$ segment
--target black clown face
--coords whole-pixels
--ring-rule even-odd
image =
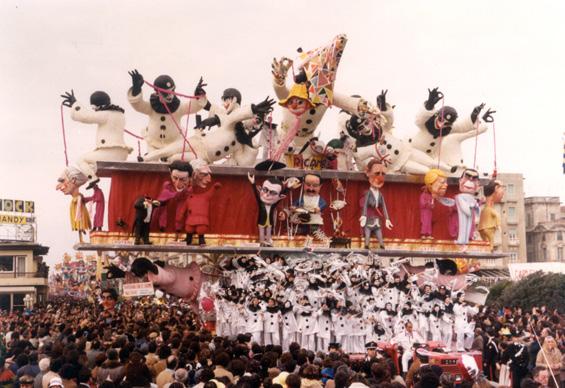
[[[444,106],[438,110],[435,114],[426,121],[425,125],[428,132],[436,138],[440,136],[445,136],[449,134],[452,130],[452,126],[456,120],[458,116],[457,111],[453,108],[449,106]]]

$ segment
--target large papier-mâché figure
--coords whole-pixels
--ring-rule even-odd
[[[287,196],[283,193],[283,184],[278,178],[267,178],[263,183],[261,187],[255,186],[255,179],[254,175],[247,174],[254,194],[258,208],[258,217],[257,222],[259,233],[259,241],[262,246],[272,246],[272,232],[276,218],[276,207],[280,201]]]
[[[196,125],[195,129],[199,129],[198,133],[188,138],[194,153],[187,148],[184,155],[185,160],[201,159],[209,164],[229,157],[227,164],[241,166],[253,166],[258,152],[253,146],[251,140],[254,127],[253,119],[258,116],[262,120],[271,111],[274,100],[267,98],[259,103],[241,107],[241,94],[236,89],[230,88],[225,90],[222,99],[224,103],[223,106],[210,105],[210,116]],[[182,150],[171,158],[176,159],[182,157]],[[209,131],[204,128],[218,126]]]
[[[131,270],[136,276],[141,277],[147,275],[148,279],[160,290],[171,295],[182,298],[190,302],[195,302],[198,298],[202,282],[202,273],[198,265],[194,262],[190,263],[187,267],[178,267],[165,264],[161,262],[154,263],[144,257],[139,257],[132,263]]]
[[[163,183],[162,189],[157,198],[161,206],[155,212],[154,216],[158,221],[158,225],[161,232],[165,231],[168,226],[169,211],[176,215],[181,204],[185,201],[191,181],[193,170],[189,162],[177,160],[173,162],[169,165],[170,175],[170,180]]]
[[[442,170],[436,169],[431,169],[424,176],[424,186],[419,198],[420,214],[420,225],[421,223],[420,234],[421,238],[426,239],[432,239],[433,210],[435,205],[439,198],[443,198],[445,196],[447,189],[447,176]]]
[[[362,210],[360,221],[360,226],[362,227],[364,235],[364,243],[365,249],[369,249],[371,235],[374,233],[377,238],[381,249],[385,249],[380,218],[384,218],[386,227],[391,230],[393,226],[390,220],[387,210],[384,198],[380,190],[384,185],[386,170],[385,166],[377,160],[373,158],[367,165],[365,171],[370,184],[370,188],[362,197],[360,203]]]
[[[385,119],[376,122],[374,115],[368,114],[358,114],[342,111],[338,117],[340,128],[343,132],[356,139],[357,147],[355,154],[355,160],[359,170],[363,170],[367,162],[374,158],[381,160],[386,164],[388,172],[397,172],[413,174],[425,174],[429,169],[438,166],[432,157],[421,151],[413,148],[409,143],[395,136],[393,131],[394,127],[394,116],[393,107],[386,100],[386,89],[377,98],[377,107]],[[350,97],[350,105],[355,105],[353,101],[361,101],[361,97]],[[450,169],[446,164],[441,164],[439,168]]]
[[[467,244],[472,237],[475,221],[479,214],[479,207],[476,195],[478,192],[480,185],[478,172],[473,169],[465,169],[459,181],[459,189],[460,193],[455,196],[455,202],[458,218],[458,234],[456,243],[461,244]]]
[[[83,123],[97,125],[96,140],[96,149],[80,156],[77,162],[78,169],[87,177],[89,182],[96,182],[99,180],[96,174],[96,161],[125,161],[132,149],[125,144],[124,137],[125,120],[124,111],[121,107],[112,104],[109,95],[102,91],[96,91],[90,97],[90,107],[76,101],[73,90],[61,96],[64,99],[63,104],[71,108],[71,116],[72,120]]]
[[[79,190],[80,186],[87,182],[87,178],[80,170],[75,167],[67,167],[58,179],[58,183],[55,188],[66,195],[70,195],[72,198],[70,205],[70,216],[71,230],[79,232],[79,241],[83,243],[82,234],[91,229],[90,218],[84,202],[83,197]]]
[[[174,94],[176,87],[174,80],[169,75],[160,75],[154,80],[154,84],[157,88],[148,101],[143,98],[142,87],[144,83],[144,77],[136,70],[129,72],[132,79],[132,86],[128,92],[128,99],[131,105],[135,110],[148,116],[149,122],[141,133],[146,143],[147,153],[142,157],[138,157],[138,161],[152,161],[167,160],[172,156],[181,153],[183,149],[191,149],[188,145],[184,144],[185,140],[181,130],[184,134],[185,130],[181,125],[182,116],[200,111],[208,103],[203,89],[205,85],[201,78],[194,93],[196,98],[182,101]]]
[[[212,185],[211,170],[207,163],[199,159],[196,159],[190,162],[193,168],[193,174],[192,185],[187,194],[186,198],[177,212],[177,230],[184,230],[186,233],[186,239],[187,245],[192,245],[193,234],[198,234],[199,240],[199,245],[206,245],[205,235],[208,231],[209,225],[210,202],[215,193],[222,185],[217,182]]]
[[[494,247],[494,237],[495,233],[501,226],[500,216],[494,206],[496,203],[500,203],[505,193],[504,186],[501,181],[492,179],[487,185],[483,187],[484,194],[486,198],[485,204],[481,211],[478,227],[478,229],[482,239],[488,242],[492,250]]]
[[[358,106],[350,106],[351,101],[332,90],[340,59],[347,40],[346,35],[339,35],[329,45],[301,54],[302,65],[298,66],[297,73],[293,80],[293,85],[300,84],[304,85],[306,93],[306,99],[312,106],[303,114],[297,115],[289,109],[283,110],[283,117],[279,129],[279,139],[284,139],[290,133],[297,131],[285,152],[296,153],[310,140],[328,107],[333,105],[351,112],[358,113]],[[274,59],[272,64],[273,86],[277,98],[284,102],[290,94],[298,95],[296,92],[292,93],[294,86],[290,89],[286,86],[287,73],[294,63],[290,59],[283,57],[279,59]]]
[[[430,156],[437,162],[439,157],[441,163],[448,165],[450,169],[438,166],[448,172],[453,168],[461,167],[465,165],[462,155],[461,144],[464,140],[477,136],[487,130],[486,125],[480,123],[479,115],[485,104],[475,107],[470,115],[465,117],[459,117],[457,112],[452,106],[443,106],[436,110],[436,105],[445,95],[436,88],[428,90],[428,99],[423,103],[423,108],[416,118],[416,124],[419,130],[416,134],[407,138],[410,145]],[[488,109],[483,116],[484,121],[489,122],[493,120],[492,114],[496,112]]]

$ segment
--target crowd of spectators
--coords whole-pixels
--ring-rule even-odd
[[[75,388],[79,387],[124,388],[140,387],[173,388],[195,387],[200,388],[323,388],[367,387],[400,388],[404,387],[431,388],[510,386],[514,388],[563,387],[565,334],[562,315],[542,308],[524,311],[518,308],[496,310],[483,307],[475,317],[476,330],[472,349],[483,354],[483,377],[461,375],[444,373],[441,366],[435,364],[427,352],[418,352],[407,374],[398,370],[399,361],[373,343],[368,344],[365,354],[345,354],[335,342],[324,352],[307,351],[294,342],[286,349],[276,345],[263,346],[252,342],[250,334],[244,333],[229,338],[215,336],[203,327],[198,316],[193,313],[190,306],[171,300],[162,304],[148,298],[123,301],[116,306],[104,302],[104,298],[112,299],[116,296],[108,291],[102,295],[102,304],[97,305],[60,298],[26,313],[18,312],[0,315],[0,388]]]

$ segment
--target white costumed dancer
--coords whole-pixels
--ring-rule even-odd
[[[464,299],[464,295],[461,291],[458,295],[457,300],[453,306],[454,318],[455,316],[454,325],[454,329],[456,336],[456,351],[465,351],[466,349],[470,349],[474,336],[474,322],[470,322],[470,318],[478,313],[478,308],[467,305]]]

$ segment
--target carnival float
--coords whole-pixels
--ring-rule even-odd
[[[504,252],[493,252],[492,237],[501,224],[493,205],[503,197],[503,184],[496,179],[496,171],[480,171],[463,160],[461,144],[486,132],[494,120],[494,111],[481,102],[469,113],[447,105],[440,89],[434,86],[422,94],[421,112],[416,112],[414,134],[402,139],[394,133],[394,106],[386,89],[377,96],[360,96],[349,90],[335,90],[334,86],[348,38],[340,34],[327,45],[298,53],[297,58],[280,57],[272,60],[270,97],[244,105],[241,91],[228,87],[218,100],[206,94],[206,84],[201,77],[192,94],[178,92],[173,77],[159,74],[152,83],[138,70],[129,71],[132,87],[123,93],[136,114],[147,115],[147,126],[126,131],[124,109],[114,104],[104,91],[93,92],[89,105],[78,103],[72,91],[64,93],[62,105],[69,108],[72,125],[96,125],[96,148],[65,168],[56,187],[70,197],[70,226],[79,233],[78,251],[96,251],[105,264],[108,279],[124,278],[127,284],[145,280],[161,291],[182,298],[206,313],[215,312],[217,333],[249,332],[272,342],[288,341],[300,330],[304,343],[315,348],[314,332],[322,346],[346,334],[337,328],[330,338],[319,324],[312,331],[305,317],[321,308],[338,312],[335,319],[347,315],[359,318],[357,332],[381,342],[413,314],[422,334],[436,341],[452,341],[442,337],[442,315],[457,320],[457,307],[446,310],[445,299],[485,299],[472,288],[482,259],[503,259]],[[279,338],[279,331],[265,331],[266,322],[251,324],[254,311],[279,311],[282,320],[291,306],[300,307],[300,319]],[[316,134],[338,126],[340,134],[326,144]],[[123,140],[128,133],[143,144],[135,156]],[[359,351],[364,340],[342,339],[349,352]],[[322,122],[327,109],[340,109],[337,123]],[[111,180],[107,204],[98,184],[102,178]],[[84,205],[91,200],[97,205],[93,223]],[[428,295],[442,293],[439,314]],[[389,310],[406,312],[402,321],[391,321]],[[282,122],[273,123],[272,110],[281,109]],[[187,115],[193,116],[191,128],[182,123]],[[82,186],[95,192],[88,197],[81,192]],[[459,324],[454,331],[461,333],[470,328]]]

